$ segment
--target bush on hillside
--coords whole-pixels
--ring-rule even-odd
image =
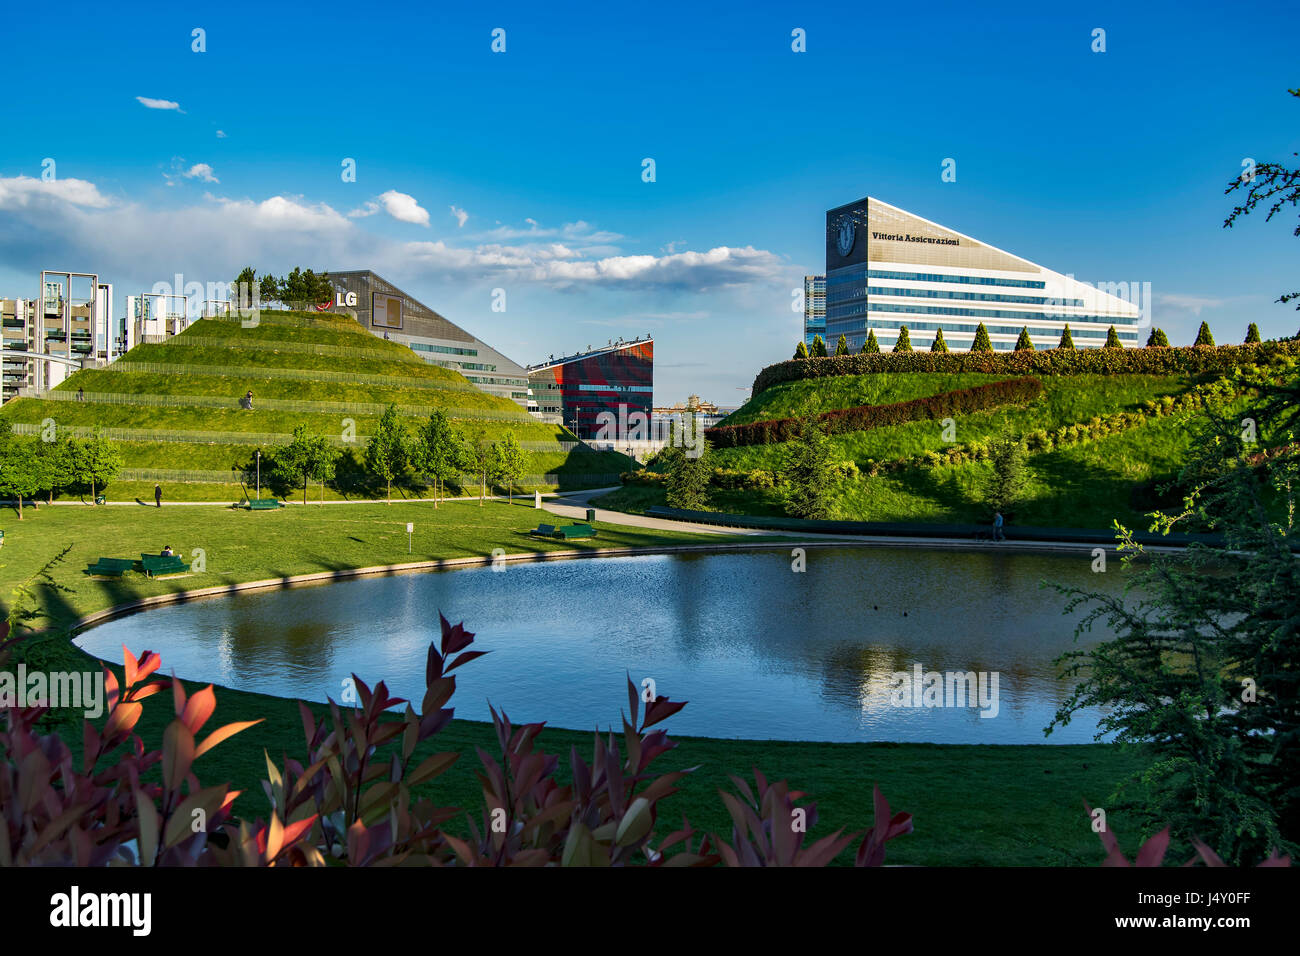
[[[867,430],[874,428],[985,410],[1007,404],[1029,402],[1041,395],[1042,383],[1038,378],[1025,377],[981,385],[897,403],[873,406],[860,406],[823,413],[818,418],[828,434]],[[720,426],[706,430],[707,438],[718,448],[777,443],[792,440],[799,432],[799,419],[787,418],[730,426]]]
[[[902,373],[974,373],[1016,375],[1138,374],[1161,375],[1223,373],[1264,364],[1276,356],[1300,355],[1300,342],[1289,341],[1207,348],[1195,347],[1099,349],[1071,350],[1061,348],[1033,352],[941,353],[927,352],[863,354],[796,362],[781,362],[763,369],[755,378],[752,393],[754,397],[773,385],[789,381],[846,375]]]

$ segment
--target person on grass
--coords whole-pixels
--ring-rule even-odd
[[[160,484],[156,484],[154,492],[156,507],[161,507],[162,492]]]

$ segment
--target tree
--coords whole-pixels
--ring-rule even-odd
[[[1106,342],[1104,344],[1103,348],[1124,348],[1119,338],[1115,328],[1112,324],[1108,330]]]
[[[1257,344],[1261,342],[1261,337],[1256,323],[1250,322],[1244,341],[1245,344]]]
[[[793,517],[816,520],[828,518],[831,512],[831,446],[823,427],[816,417],[811,415],[801,418],[795,438],[788,443],[780,468],[782,482],[787,486],[785,507],[787,514]]]
[[[1167,337],[1163,330],[1153,327],[1146,344],[1147,348],[1160,347],[1169,347],[1169,342]]]
[[[489,481],[494,478],[499,464],[494,444],[488,440],[481,429],[472,438],[464,443],[460,456],[460,469],[477,477],[480,485],[480,493],[479,506],[483,506]]]
[[[874,334],[874,330],[868,330],[868,334],[861,350],[862,354],[877,354],[881,352],[880,346]]]
[[[12,435],[7,428],[0,432],[0,494],[16,499],[18,519],[23,521],[23,498],[32,498],[46,487],[48,473],[46,464],[38,450],[39,440],[31,437]]]
[[[387,489],[386,496],[387,503],[391,505],[391,486],[393,479],[403,471],[408,461],[408,443],[405,429],[398,415],[395,404],[389,404],[376,427],[365,450],[364,460],[367,469],[385,480]]]
[[[827,351],[825,343],[820,335],[814,337],[811,351],[812,357],[827,357]]]
[[[283,281],[270,274],[264,274],[259,281],[259,297],[262,302],[271,302],[280,300],[280,292]]]
[[[91,438],[78,444],[74,468],[79,484],[89,484],[93,501],[96,496],[96,488],[104,488],[122,469],[124,462],[114,443],[95,428]]]
[[[499,479],[506,484],[509,497],[513,499],[513,485],[522,481],[528,458],[511,431],[507,431],[500,442],[495,445],[497,455],[496,472]]]
[[[251,266],[245,266],[234,279],[229,295],[229,300],[238,308],[246,308],[251,307],[251,301],[244,301],[245,296],[241,290],[247,290],[247,296],[250,300],[254,289],[258,288],[258,282],[255,269]]]
[[[73,488],[77,482],[76,468],[79,440],[72,436],[66,436],[55,442],[39,442],[38,454],[44,459],[45,479],[45,488],[48,492],[48,502],[53,505],[54,496],[58,493]]]
[[[982,322],[977,327],[973,342],[970,351],[975,352],[992,352],[993,348],[987,330]]]
[[[464,443],[464,437],[450,422],[441,410],[435,410],[421,427],[412,448],[412,463],[416,469],[433,482],[435,508],[439,507],[439,501],[444,491],[446,481],[454,478],[460,473],[459,450]]]
[[[1058,349],[1075,350],[1075,348],[1068,323],[1066,323],[1057,347]]]
[[[797,345],[793,358],[797,360],[806,359],[809,357],[808,349],[804,341],[800,340]]]
[[[901,325],[898,334],[896,342],[892,351],[896,353],[913,351],[910,341],[909,333],[906,325]]]
[[[1014,351],[1035,351],[1035,348],[1031,340],[1026,327],[1022,327],[1022,329],[1015,344]]]
[[[291,443],[276,450],[272,464],[272,474],[278,479],[291,487],[302,485],[304,506],[307,500],[307,486],[311,468],[312,441],[315,437],[308,425],[299,425],[294,430]]]
[[[1270,221],[1286,204],[1295,207],[1300,204],[1300,168],[1290,170],[1278,163],[1264,163],[1252,166],[1249,175],[1244,171],[1232,180],[1225,191],[1225,196],[1241,188],[1246,188],[1246,199],[1235,207],[1225,220],[1224,227],[1229,229],[1239,217],[1247,215],[1260,204],[1270,203],[1264,222]],[[1281,295],[1276,301],[1283,304],[1300,298],[1300,290]],[[1291,96],[1300,97],[1300,88],[1288,90]],[[1293,231],[1294,236],[1300,237],[1300,224]],[[1300,156],[1296,151],[1292,156]],[[1300,303],[1295,307],[1300,310]]]
[[[704,438],[699,456],[693,456],[671,439],[664,458],[666,498],[667,503],[670,507],[688,510],[705,510],[709,504],[708,489],[712,474],[712,455],[710,442]]]
[[[837,342],[835,353],[836,357],[850,354],[849,353],[849,348],[845,334],[841,334]]]
[[[936,334],[931,346],[931,352],[949,352],[950,350],[944,338],[942,329],[939,329]]]
[[[1202,321],[1198,331],[1194,346],[1204,346],[1213,347],[1215,343],[1207,322]]]
[[[1005,513],[1009,512],[1020,499],[1028,480],[1025,445],[1020,438],[1008,434],[993,440],[990,446],[990,461],[992,470],[984,485],[984,498],[992,510]]]
[[[1257,858],[1275,847],[1294,855],[1300,838],[1300,645],[1295,638],[1300,612],[1300,568],[1291,549],[1297,530],[1293,515],[1293,489],[1300,474],[1300,452],[1294,442],[1300,420],[1300,375],[1292,358],[1277,367],[1248,373],[1246,406],[1207,407],[1194,423],[1179,479],[1179,514],[1152,513],[1152,531],[1215,529],[1223,538],[1149,554],[1126,527],[1115,524],[1131,580],[1122,596],[1058,587],[1069,599],[1065,611],[1090,608],[1077,625],[1080,635],[1101,620],[1115,636],[1087,651],[1074,651],[1062,658],[1064,677],[1083,676],[1056,715],[1049,732],[1084,708],[1102,708],[1099,732],[1150,749],[1142,771],[1109,796],[1107,806],[1138,811],[1149,834],[1169,826],[1174,840],[1185,844],[1197,836],[1231,864]],[[1242,435],[1242,418],[1258,423],[1251,442]]]
[[[320,503],[323,507],[323,496],[325,483],[335,477],[337,463],[342,455],[342,451],[336,447],[325,435],[315,435],[309,449],[308,464],[308,476],[312,479],[320,482]]]

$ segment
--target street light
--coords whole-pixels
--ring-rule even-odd
[[[259,501],[260,499],[260,448],[256,452],[257,478],[257,489],[256,493]]]

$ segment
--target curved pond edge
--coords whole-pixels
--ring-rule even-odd
[[[382,575],[388,576],[451,569],[489,566],[496,561],[506,563],[528,563],[541,561],[688,553],[709,553],[782,549],[795,547],[816,548],[856,547],[919,548],[931,550],[994,551],[1003,554],[1088,552],[1096,545],[1066,542],[1007,542],[981,544],[959,539],[847,538],[820,537],[814,540],[794,539],[723,543],[710,543],[514,553],[500,556],[472,556],[333,570],[177,591],[145,597],[90,613],[63,627],[25,631],[26,636],[35,637],[64,634],[71,638],[94,625],[156,607],[236,594],[248,591],[281,589]]]

